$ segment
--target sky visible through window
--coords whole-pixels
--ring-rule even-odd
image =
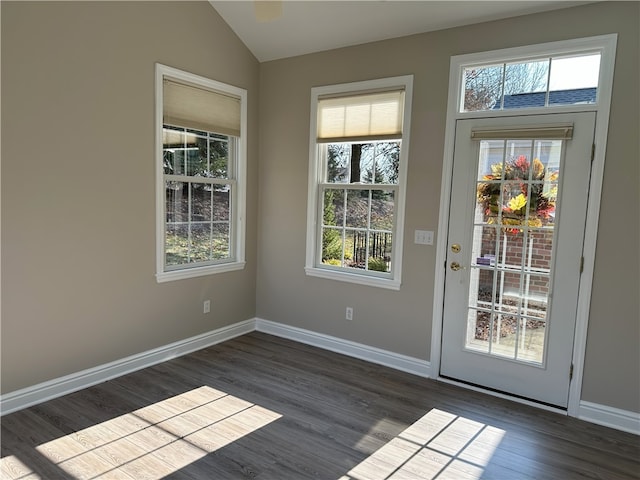
[[[598,87],[600,59],[600,54],[563,58],[553,58],[550,79],[550,91],[569,89]]]

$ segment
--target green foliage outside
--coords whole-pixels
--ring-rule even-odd
[[[324,265],[325,264],[336,266],[342,266],[342,262],[338,259],[335,259],[331,258],[333,259],[328,259],[323,261]]]
[[[381,258],[377,257],[370,257],[368,261],[368,269],[374,271],[387,272],[387,266],[385,260]]]
[[[340,232],[337,230],[324,228],[322,235],[322,261],[326,263],[327,260],[334,259],[341,260],[343,250]],[[324,194],[324,210],[323,219],[324,225],[336,225],[335,208],[334,201],[333,203],[334,192],[330,190]]]
[[[335,184],[335,188],[325,190],[323,198],[322,263],[332,265],[387,272],[387,265],[375,242],[370,248],[362,244],[362,235],[369,239],[369,233],[377,239],[384,235],[385,241],[393,229],[393,216],[395,200],[392,189],[385,189],[385,185],[397,185],[399,163],[400,143],[396,141],[357,144],[345,143],[327,145],[327,183]],[[350,183],[370,185],[372,188],[340,188],[341,183],[346,186]],[[385,257],[390,252],[384,252]],[[326,228],[334,226],[338,228]]]

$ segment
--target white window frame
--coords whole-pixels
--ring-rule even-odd
[[[155,70],[155,85],[156,185],[156,278],[158,283],[239,270],[245,268],[245,235],[246,189],[247,115],[247,90],[157,63]],[[231,169],[235,174],[235,187],[231,190],[230,247],[231,257],[219,263],[200,266],[185,265],[177,268],[173,265],[171,269],[165,268],[165,246],[166,210],[163,159],[163,81],[165,77],[235,96],[240,99],[240,135],[234,143],[236,147],[235,164]]]
[[[607,109],[610,100],[612,80],[607,77],[613,71],[617,34],[578,39],[512,48],[500,50],[455,56],[451,58],[447,121],[460,118],[477,118],[509,116],[536,115],[552,113],[572,113],[598,110],[605,102]],[[596,102],[585,104],[557,104],[538,107],[515,108],[490,110],[463,111],[464,100],[460,98],[463,84],[463,72],[466,67],[475,67],[506,63],[534,61],[551,57],[576,56],[600,52],[601,56]]]
[[[447,252],[447,238],[456,123],[458,119],[469,118],[526,116],[553,113],[596,112],[593,155],[583,250],[583,270],[580,283],[572,362],[573,366],[573,378],[569,386],[568,415],[579,417],[581,408],[580,401],[586,349],[586,342],[595,259],[598,224],[604,169],[617,40],[617,33],[484,52],[453,56],[450,64],[448,102],[438,229],[444,234],[438,235],[436,250],[436,269],[435,274],[430,363],[433,377],[443,380],[439,376],[440,366],[443,312],[445,263]],[[600,52],[601,56],[597,98],[594,104],[557,105],[545,107],[465,112],[461,110],[462,73],[465,66],[526,60],[549,56],[572,55]],[[508,397],[513,400],[528,403],[513,397]]]
[[[405,203],[410,130],[413,78],[413,74],[380,79],[311,88],[310,148],[309,160],[306,261],[305,270],[307,275],[321,278],[395,290],[399,290],[401,285],[403,238],[405,210]],[[402,141],[400,151],[398,182],[396,187],[392,253],[391,264],[391,272],[387,274],[345,267],[324,266],[320,261],[322,245],[321,238],[322,209],[323,203],[320,198],[320,188],[324,175],[324,161],[320,154],[321,146],[317,141],[317,111],[319,98],[325,96],[350,95],[394,88],[401,88],[405,90]],[[343,184],[336,184],[337,189]]]

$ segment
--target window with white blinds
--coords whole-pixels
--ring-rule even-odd
[[[323,143],[334,142],[344,142],[362,140],[400,139],[402,135],[404,106],[404,89],[360,94],[349,96],[327,97],[318,99],[318,127],[317,141]]]
[[[178,126],[196,130],[206,131],[238,137],[240,136],[241,118],[241,98],[227,93],[206,88],[201,85],[194,85],[167,77],[163,78],[163,123],[174,126]]]
[[[161,282],[236,270],[244,268],[246,131],[246,90],[162,65],[156,64],[156,119],[157,155],[156,170],[157,196],[157,279]]]
[[[309,187],[306,271],[308,275],[398,290],[401,283],[402,245],[411,94],[412,90],[412,75],[364,82],[313,88],[312,93],[310,174]]]

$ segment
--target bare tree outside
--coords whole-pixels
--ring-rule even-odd
[[[466,68],[464,74],[465,88],[464,111],[489,110],[500,104],[503,96],[526,93],[543,92],[547,90],[550,60],[542,60],[523,63],[494,65]]]

